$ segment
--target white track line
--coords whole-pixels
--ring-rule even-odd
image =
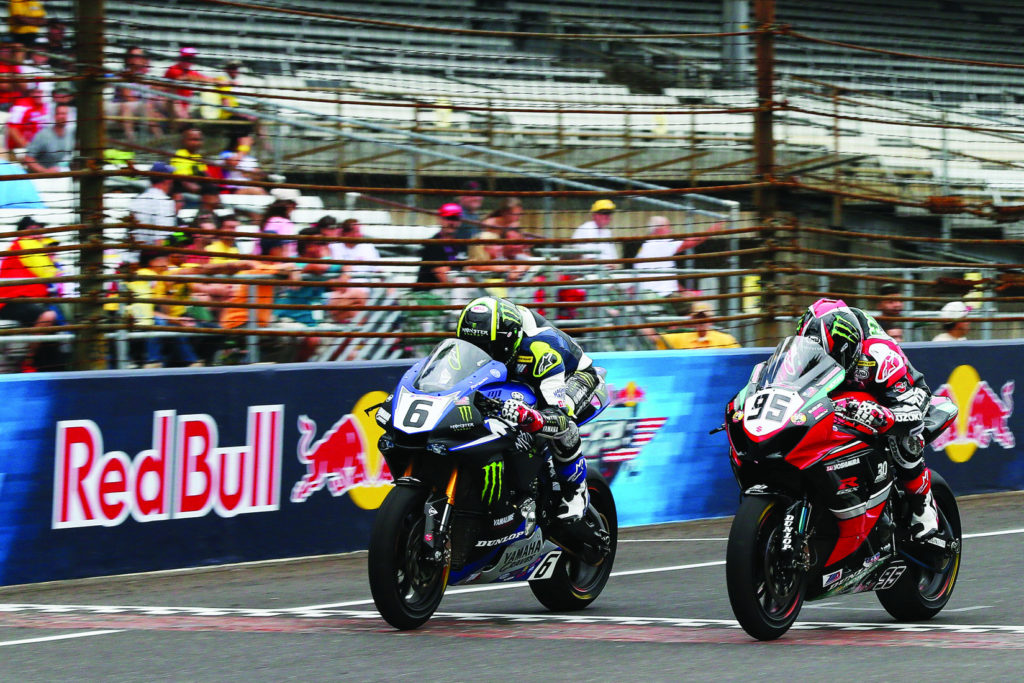
[[[125,631],[123,628],[116,630],[103,630],[82,632],[60,635],[9,641],[0,641],[0,647],[6,646],[28,644],[62,640],[118,633]]]

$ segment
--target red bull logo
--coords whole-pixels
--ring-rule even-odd
[[[377,446],[377,441],[383,432],[372,416],[365,413],[366,408],[382,402],[387,393],[378,391],[364,395],[356,402],[351,411],[332,425],[319,440],[313,441],[317,431],[316,423],[305,415],[298,418],[300,436],[297,448],[297,457],[307,468],[306,474],[293,486],[290,499],[294,504],[303,502],[316,492],[326,487],[329,493],[335,497],[347,494],[356,505],[364,509],[378,508],[390,489],[393,478]]]
[[[950,398],[958,406],[959,414],[951,426],[932,443],[932,448],[937,451],[944,449],[951,461],[960,463],[968,461],[978,448],[988,448],[993,442],[1006,449],[1014,448],[1015,437],[1009,426],[1009,419],[1013,412],[1013,394],[1015,382],[1011,380],[1004,383],[998,393],[985,381],[981,379],[977,371],[970,365],[961,365],[954,369],[949,378],[934,394]]]
[[[120,525],[130,516],[138,522],[201,517],[213,512],[222,517],[278,510],[279,500],[284,406],[280,405],[249,406],[246,443],[242,446],[219,446],[217,422],[208,414],[179,415],[173,410],[155,411],[153,417],[152,448],[141,451],[133,458],[123,451],[104,452],[103,432],[94,421],[85,419],[58,421],[56,428],[55,468],[52,525],[54,529]]]

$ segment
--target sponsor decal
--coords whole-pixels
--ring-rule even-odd
[[[518,530],[518,531],[503,537],[497,539],[483,540],[477,541],[476,547],[495,547],[525,535],[525,530]]]
[[[843,469],[854,466],[860,463],[860,458],[858,457],[831,464],[826,466],[826,471],[829,472]]]
[[[797,425],[801,425],[805,423],[807,419],[806,415],[802,413],[796,413],[791,418],[791,422]]]
[[[498,518],[493,521],[493,527],[499,527],[509,523],[515,518],[515,514],[513,513],[502,517]]]
[[[503,572],[527,564],[533,560],[536,555],[540,552],[544,544],[543,538],[532,541],[526,541],[511,547],[505,550],[500,564],[496,571]]]
[[[846,492],[851,492],[856,490],[859,488],[858,479],[855,475],[854,477],[843,478],[840,480],[840,484],[837,490],[841,493]]]
[[[484,473],[484,481],[481,494],[481,500],[491,505],[495,500],[500,500],[502,487],[502,482],[504,462],[501,460],[489,463],[482,468]]]
[[[742,410],[738,410],[733,414],[732,418],[731,418],[733,422],[738,422],[742,421],[744,414]]]
[[[489,330],[481,329],[470,327],[463,327],[460,331],[460,336],[467,337],[467,336],[474,337],[489,337]]]
[[[783,531],[781,545],[781,550],[785,551],[792,550],[792,536],[794,529],[793,527],[795,520],[792,514],[787,514],[784,519],[783,526]]]
[[[810,411],[811,415],[815,420],[820,419],[823,415],[827,413],[827,408],[822,405],[817,405]]]
[[[470,397],[462,397],[455,400],[454,405],[459,406],[469,405],[470,401]]]
[[[878,562],[881,558],[881,553],[879,552],[868,558],[863,561],[863,566],[868,567]]]
[[[499,370],[493,368],[489,371],[492,377],[497,378],[501,377],[501,374]]]
[[[218,442],[218,423],[209,414],[179,414],[173,410],[160,410],[153,413],[152,448],[141,451],[133,458],[123,451],[105,451],[102,429],[92,419],[60,420],[56,425],[52,529],[121,525],[129,516],[138,522],[203,517],[213,512],[222,517],[279,510],[284,405],[261,405],[248,407],[246,443],[240,446],[221,446]]]
[[[472,407],[468,405],[461,405],[457,407],[459,414],[460,418],[464,421],[471,421],[473,417],[472,412]]]
[[[886,461],[883,461],[877,464],[877,474],[874,480],[874,483],[878,483],[886,479],[888,474],[888,465]]]
[[[902,393],[906,392],[908,388],[908,384],[906,380],[900,380],[893,386],[894,390],[898,393]]]
[[[986,380],[982,380],[976,369],[969,365],[961,365],[954,369],[946,382],[935,392],[935,396],[944,396],[952,400],[960,412],[948,429],[932,442],[931,446],[935,451],[944,450],[951,461],[959,463],[967,462],[978,448],[987,448],[994,443],[1005,449],[1015,448],[1016,439],[1009,426],[1009,420],[1013,413],[1013,394],[1016,383],[1012,380],[1006,381],[997,393]]]
[[[840,569],[824,576],[822,586],[825,587],[829,586],[837,582],[841,579],[844,571]]]
[[[471,429],[474,427],[474,423],[458,423],[450,426],[449,429],[452,431],[466,431]]]
[[[487,306],[483,304],[477,304],[470,307],[470,311],[474,313],[485,313],[489,310]]]
[[[350,412],[333,424],[319,440],[313,441],[317,431],[317,424],[306,416],[301,416],[298,421],[300,436],[297,448],[297,459],[307,467],[307,473],[293,486],[290,499],[294,503],[301,503],[325,486],[332,496],[337,497],[347,494],[355,505],[363,509],[377,509],[390,489],[393,479],[377,445],[383,430],[374,419],[365,414],[365,408],[379,403],[387,394],[377,391],[366,394],[356,401]]]

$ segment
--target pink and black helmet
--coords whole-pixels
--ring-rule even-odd
[[[851,370],[859,357],[864,334],[862,327],[857,316],[842,300],[830,299],[820,299],[809,307],[801,319],[798,327],[797,334],[820,343],[822,348],[847,371]]]

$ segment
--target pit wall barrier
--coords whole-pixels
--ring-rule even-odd
[[[389,489],[390,476],[376,447],[378,429],[365,409],[382,401],[410,362],[369,364],[316,364],[173,370],[149,370],[0,376],[0,572],[1,585],[350,551],[366,548],[375,511]],[[622,527],[732,515],[737,507],[738,489],[731,475],[725,433],[707,433],[722,422],[724,406],[770,349],[596,354],[595,361],[607,368],[614,404],[584,430],[584,453],[611,481]],[[1024,418],[1014,413],[1014,390],[1023,348],[1017,343],[907,344],[908,355],[936,391],[952,396],[962,414],[940,449],[927,450],[928,463],[946,477],[958,495],[1024,488],[1024,462],[1015,437],[1024,432]]]

